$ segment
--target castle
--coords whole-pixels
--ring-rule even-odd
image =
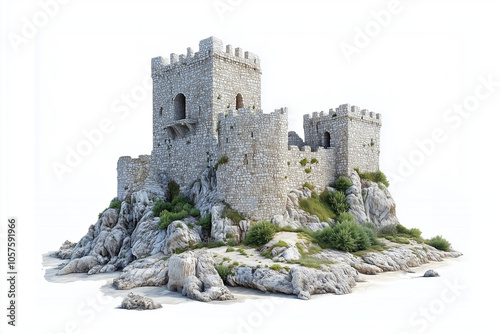
[[[198,53],[188,47],[186,55],[170,54],[170,61],[161,57],[152,58],[151,71],[153,83],[153,147],[151,155],[142,155],[136,159],[121,157],[118,162],[118,199],[123,200],[133,191],[143,188],[160,191],[172,179],[181,186],[191,186],[207,168],[216,167],[217,190],[221,199],[250,219],[262,220],[285,212],[288,192],[301,187],[307,182],[321,189],[325,187],[339,176],[348,174],[354,167],[363,172],[373,172],[379,169],[381,115],[358,107],[345,104],[329,111],[304,115],[303,124],[305,137],[303,141],[295,132],[288,132],[288,111],[284,107],[266,115],[261,109],[261,71],[259,58],[254,54],[222,43],[219,39],[211,37],[200,41]]]

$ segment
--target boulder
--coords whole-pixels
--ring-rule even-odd
[[[193,226],[191,229],[184,221],[173,221],[168,227],[166,231],[166,235],[164,244],[161,250],[164,254],[169,254],[173,253],[177,250],[185,250],[192,246],[201,242],[201,235],[200,237],[201,230],[201,226]]]
[[[157,309],[162,307],[161,304],[155,303],[151,298],[143,296],[137,294],[129,293],[127,297],[123,300],[121,304],[121,308],[127,309],[132,310],[130,309],[141,310],[150,310]]]
[[[125,267],[119,277],[115,278],[113,281],[113,285],[120,290],[128,290],[136,287],[151,286],[162,286],[167,284],[168,280],[168,259],[160,253],[155,256],[153,256],[140,260],[135,261]]]
[[[424,273],[423,277],[439,277],[440,275],[435,271],[431,269],[429,270],[428,270]]]

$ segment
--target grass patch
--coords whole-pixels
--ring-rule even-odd
[[[361,173],[360,174],[359,169],[355,168],[356,171],[360,177],[360,178],[372,181],[373,182],[379,183],[379,182],[383,184],[387,187],[389,187],[389,183],[384,173],[380,171],[372,172]]]
[[[329,218],[335,218],[335,214],[328,203],[323,195],[326,192],[323,192],[321,196],[314,196],[307,199],[303,199],[299,201],[299,207],[303,210],[312,215],[316,215],[320,220],[320,221],[329,222]]]
[[[304,170],[307,174],[311,173],[312,169],[311,171],[311,168],[305,168],[305,170]]]
[[[237,211],[233,209],[228,205],[226,205],[221,215],[222,218],[227,218],[238,224],[240,221],[245,219],[243,215]]]
[[[235,250],[236,249],[230,246],[228,248],[227,246],[226,252],[234,252]]]
[[[305,158],[301,160],[298,162],[302,165],[300,166],[306,166],[308,162],[309,162],[307,158]]]
[[[269,269],[277,271],[279,271],[284,268],[280,265],[278,264],[274,264],[270,266]]]
[[[309,256],[304,256],[299,259],[293,261],[289,261],[289,263],[295,264],[299,264],[303,266],[311,268],[320,269],[321,264],[322,265],[327,265],[334,264],[330,261],[324,260]]]
[[[307,188],[311,190],[312,191],[313,191],[315,187],[307,182],[302,185],[304,187],[302,188]]]
[[[226,164],[228,161],[228,157],[225,155],[223,155],[218,161],[215,165],[214,167],[217,171],[219,165]]]

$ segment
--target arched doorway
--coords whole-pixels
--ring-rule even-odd
[[[183,94],[179,94],[175,97],[174,102],[174,120],[178,120],[185,119],[186,117],[186,99],[184,95]]]
[[[324,148],[328,148],[331,147],[331,137],[329,132],[325,132],[322,139],[322,145]]]
[[[243,99],[242,95],[241,94],[237,94],[236,99],[236,110],[241,109],[239,108],[244,108]]]

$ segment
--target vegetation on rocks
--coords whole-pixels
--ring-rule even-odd
[[[437,249],[444,251],[449,251],[450,249],[451,243],[449,242],[445,239],[442,236],[438,235],[426,241],[427,244]]]
[[[359,169],[355,169],[359,176],[363,179],[369,180],[376,183],[380,183],[379,182],[383,184],[387,187],[389,187],[389,183],[384,173],[380,171],[363,173],[359,172]]]
[[[274,236],[276,232],[275,226],[268,221],[263,221],[255,223],[251,226],[248,232],[244,242],[246,245],[257,246],[261,246],[270,241]]]

